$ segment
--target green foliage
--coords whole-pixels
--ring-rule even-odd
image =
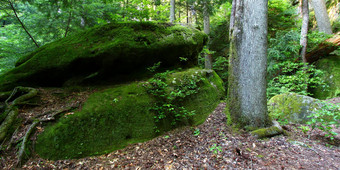
[[[179,123],[186,123],[189,119],[191,117],[195,115],[195,110],[189,111],[183,106],[181,102],[186,98],[191,95],[198,93],[200,89],[198,85],[203,78],[198,72],[195,74],[190,75],[186,75],[182,77],[178,81],[175,77],[172,82],[166,82],[167,78],[171,72],[167,71],[167,72],[155,74],[153,78],[148,81],[144,86],[149,94],[153,96],[157,102],[156,101],[155,105],[150,109],[156,113],[154,117],[156,123],[158,123],[162,120],[168,117],[173,118],[172,125],[176,125]],[[171,83],[172,90],[170,91],[167,90]],[[158,127],[155,127],[156,132],[160,132],[159,131]]]
[[[270,115],[272,119],[275,119],[278,123],[279,121],[280,125],[286,125],[290,123],[289,119],[290,115],[287,114],[282,112],[272,112],[274,113],[270,113],[272,114]]]
[[[213,154],[217,155],[219,152],[222,152],[222,147],[217,145],[218,144],[214,144],[208,149],[213,152]]]
[[[197,129],[194,129],[193,135],[195,136],[199,136],[200,134],[201,133],[199,128],[195,128]]]
[[[295,28],[296,16],[296,11],[294,7],[291,4],[289,0],[269,0],[268,3],[268,22],[269,36],[271,37],[275,36],[275,32],[293,29]]]
[[[281,69],[280,75],[276,76],[268,82],[267,95],[268,100],[275,95],[290,92],[292,92],[303,95],[310,95],[312,94],[308,91],[308,87],[313,88],[317,86],[322,86],[327,87],[326,83],[321,78],[324,73],[320,70],[314,68],[316,67],[302,63],[293,63],[288,61],[284,62],[274,65],[276,67]]]
[[[300,37],[300,33],[294,29],[290,31],[278,31],[275,38],[271,38],[269,39],[267,76],[268,78],[267,91],[267,95],[268,99],[275,95],[288,92],[293,92],[304,95],[312,95],[309,91],[317,86],[328,87],[322,78],[324,72],[316,68],[312,65],[306,65],[302,63],[299,55],[299,51],[301,47],[299,44]],[[325,34],[312,32],[314,33],[309,34],[309,39],[308,50],[315,48],[318,44],[329,37]]]
[[[322,106],[321,109],[319,109],[313,114],[309,116],[310,119],[311,120],[306,123],[310,125],[311,125],[311,130],[317,128],[325,132],[326,133],[325,137],[330,137],[331,140],[334,140],[334,137],[338,134],[332,130],[334,129],[332,128],[338,128],[340,124],[340,105],[336,105],[325,102],[323,102],[319,104]]]
[[[327,39],[332,37],[334,35],[330,35],[322,32],[314,31],[315,32],[310,32],[308,35],[308,45],[307,52],[309,52],[313,50],[313,49],[318,47],[320,43],[324,42]]]
[[[228,86],[227,85],[228,75],[228,66],[229,62],[227,58],[222,56],[218,56],[220,57],[217,57],[213,63],[213,69],[220,77],[223,81],[224,83],[224,87]]]

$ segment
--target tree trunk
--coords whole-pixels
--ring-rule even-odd
[[[175,20],[175,0],[170,0],[170,21],[172,24]]]
[[[205,1],[207,2],[204,2],[203,12],[204,22],[204,31],[208,36],[210,33],[210,19],[208,5],[207,3],[209,2]],[[212,69],[212,55],[210,54],[205,54],[205,69]]]
[[[64,37],[68,37],[67,36],[69,29],[72,15],[72,13],[70,10],[69,15],[68,21],[67,24],[67,28],[66,26]]]
[[[188,1],[186,1],[186,8],[187,20],[187,24],[189,24],[189,8]]]
[[[12,2],[9,0],[8,1],[8,2],[10,5],[17,19],[21,25],[22,27],[34,43],[38,49],[39,47],[39,46],[35,40],[32,36],[28,31],[24,24],[23,23],[18,16],[16,11],[14,7]]]
[[[326,5],[324,0],[312,0],[312,5],[314,9],[315,13],[316,20],[317,20],[318,29],[321,33],[322,32],[329,34],[332,34],[332,30],[329,17],[327,11]]]
[[[269,125],[267,110],[266,91],[266,78],[267,56],[267,26],[268,0],[235,0],[233,5],[235,5],[233,28],[231,28],[231,36],[230,59],[228,86],[229,87],[228,94],[228,123],[236,123],[236,126],[243,128],[248,127],[264,127]]]
[[[302,0],[302,17],[303,19],[301,29],[301,33],[300,44],[302,47],[300,54],[301,57],[303,62],[305,63],[307,62],[306,57],[307,43],[308,39],[307,37],[308,29],[309,15],[309,11],[308,0]]]

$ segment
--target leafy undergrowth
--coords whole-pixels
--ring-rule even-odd
[[[193,128],[187,127],[179,129],[169,132],[150,141],[131,145],[125,148],[105,155],[85,158],[81,159],[52,161],[41,159],[34,152],[32,157],[23,165],[22,169],[105,169],[120,168],[162,169],[204,168],[211,169],[229,168],[252,169],[296,169],[300,168],[309,169],[340,169],[340,150],[339,145],[330,147],[327,140],[320,131],[315,130],[306,134],[301,131],[298,124],[283,126],[290,134],[290,136],[278,136],[264,140],[258,140],[252,137],[247,133],[242,131],[234,132],[225,124],[226,118],[224,113],[225,103],[221,103],[202,125]],[[57,100],[58,98],[50,97],[50,101],[51,107],[62,107],[63,104],[75,102],[82,103],[89,93],[79,92],[65,97],[65,101]],[[0,166],[4,169],[11,169],[15,162],[15,158],[16,148],[8,150],[2,150],[1,155]],[[34,112],[38,112],[37,108],[32,109],[28,108],[23,110],[23,115],[28,115]],[[47,112],[50,108],[47,102],[46,105],[37,107]],[[43,127],[37,127],[37,134],[41,131]],[[35,135],[30,139],[35,140]],[[334,140],[339,142],[339,137]]]

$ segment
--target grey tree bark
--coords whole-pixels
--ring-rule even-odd
[[[329,34],[332,34],[332,30],[330,20],[327,11],[326,5],[324,0],[312,0],[312,5],[314,9],[315,13],[316,20],[317,20],[318,29],[321,33],[322,32]]]
[[[233,27],[230,30],[231,39],[229,75],[228,84],[229,89],[228,92],[228,123],[234,123],[240,127],[264,127],[269,125],[267,110],[266,91],[266,78],[267,56],[267,36],[268,0],[235,0],[233,5],[235,5],[233,13],[234,17]]]
[[[308,0],[302,0],[302,5],[301,3],[302,9],[302,23],[301,30],[300,45],[302,46],[300,54],[301,57],[303,62],[306,63],[307,61],[305,55],[306,57],[307,43],[308,39],[307,35],[308,31],[309,13],[309,9]]]
[[[203,10],[203,14],[204,20],[203,18],[204,24],[204,31],[208,36],[210,33],[210,19],[209,8],[207,3],[209,2],[205,1],[204,4]],[[212,69],[212,55],[210,54],[205,54],[205,69]]]
[[[170,0],[170,21],[172,24],[175,20],[175,0]]]

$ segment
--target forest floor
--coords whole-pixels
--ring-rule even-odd
[[[224,113],[225,103],[221,103],[202,125],[195,127],[186,127],[175,130],[162,135],[147,142],[142,143],[132,144],[123,149],[105,155],[89,157],[81,159],[52,161],[46,160],[41,158],[33,152],[30,159],[22,165],[22,169],[124,169],[225,169],[340,169],[340,139],[339,134],[333,142],[326,138],[322,132],[318,130],[314,130],[310,132],[304,133],[299,129],[300,124],[291,124],[283,127],[289,134],[288,136],[280,135],[268,139],[260,140],[253,137],[247,132],[240,130],[236,132],[226,125],[226,118]],[[50,112],[71,106],[80,105],[84,102],[92,91],[78,92],[74,92],[65,96],[63,91],[52,89],[48,90],[44,89],[40,89],[40,96],[43,104],[33,107],[24,107],[21,111],[20,115],[23,120],[27,120],[37,114]],[[11,169],[15,167],[16,161],[17,147],[6,147],[10,144],[2,144],[2,148],[0,148],[0,168],[5,169]],[[17,142],[23,136],[29,125],[23,124],[11,140],[13,144]],[[38,133],[42,132],[44,126],[40,125],[30,139],[34,142]],[[340,103],[340,97],[329,101],[335,103]],[[340,128],[335,130],[340,134]],[[65,114],[73,114],[73,112],[69,112]]]

